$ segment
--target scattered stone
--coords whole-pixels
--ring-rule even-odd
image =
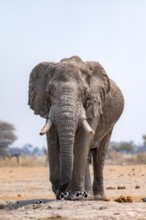
[[[132,203],[132,198],[130,196],[124,197],[125,196],[121,196],[114,200],[115,201],[121,203]]]
[[[146,202],[146,198],[142,198],[142,201],[145,202]]]
[[[99,210],[104,210],[109,208],[105,206],[101,206],[100,208],[99,206]]]
[[[59,210],[64,209],[61,207],[56,208]]]
[[[21,197],[21,194],[18,194],[17,197]]]
[[[136,184],[135,189],[139,189],[140,187],[141,186],[137,185]]]
[[[127,188],[124,186],[118,186],[117,188],[118,190],[125,189]]]
[[[108,187],[105,189],[110,190],[115,190],[117,188],[113,187],[109,186],[111,187]]]
[[[0,209],[4,209],[5,207],[5,205],[4,204],[0,204]]]
[[[33,209],[37,209],[40,208],[39,204],[34,204],[33,207]]]
[[[69,220],[70,218],[64,217],[60,215],[55,215],[48,217],[42,219],[44,220]],[[74,218],[73,218],[70,219],[75,220]],[[41,219],[37,219],[40,220],[41,220]]]
[[[50,205],[46,208],[48,209],[52,209],[52,207]]]

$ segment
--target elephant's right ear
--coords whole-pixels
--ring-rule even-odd
[[[104,105],[105,98],[107,94],[110,90],[110,80],[105,71],[103,67],[97,62],[91,61],[86,61],[85,64],[87,68],[86,81],[89,87],[88,94],[86,102],[86,114],[88,118],[91,118],[94,114],[94,116],[98,116],[102,114],[102,110]]]
[[[53,63],[45,62],[39,64],[35,67],[34,68],[30,74],[29,83],[29,93],[28,104],[33,111],[34,109],[34,113],[37,115],[39,115],[44,118],[47,118],[50,108],[50,101],[48,92],[46,90],[47,85],[50,79],[51,72],[50,69]]]

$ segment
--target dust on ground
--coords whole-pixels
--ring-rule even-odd
[[[101,219],[123,219],[121,220],[135,219],[139,220],[146,219],[146,165],[106,165],[104,169],[104,178],[105,192],[109,201],[94,201],[90,200],[76,201],[56,201],[51,189],[51,185],[49,181],[49,172],[48,167],[39,163],[38,166],[33,166],[31,167],[23,165],[9,166],[0,166],[0,220],[18,220],[28,219],[37,220],[52,220],[50,219],[64,220]]]

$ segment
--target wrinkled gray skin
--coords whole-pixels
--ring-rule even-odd
[[[103,169],[105,156],[113,128],[116,122],[119,118],[123,110],[124,102],[123,96],[120,90],[114,82],[109,79],[102,66],[97,62],[83,62],[79,57],[76,56],[64,59],[57,63],[44,62],[37,65],[32,71],[30,75],[29,88],[29,104],[35,113],[48,120],[49,117],[53,125],[47,133],[47,140],[49,156],[50,180],[52,184],[52,189],[55,194],[57,199],[59,199],[61,192],[70,191],[72,196],[78,191],[91,191],[91,183],[89,169],[89,162],[91,158],[93,161],[93,168],[94,178],[92,186],[94,197],[96,199],[105,199],[103,181]],[[82,122],[85,118],[95,132],[94,136],[89,134],[82,126]]]

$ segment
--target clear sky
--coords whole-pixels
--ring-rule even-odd
[[[137,144],[142,142],[142,135],[146,133],[146,0],[55,0],[12,0],[0,0],[0,120],[9,122],[14,124],[16,129],[16,134],[19,138],[15,143],[16,146],[21,146],[27,143],[30,143],[36,146],[46,146],[46,138],[38,135],[40,130],[44,124],[45,120],[34,114],[27,104],[28,100],[28,87],[29,75],[33,67],[40,62],[45,61],[59,61],[60,59],[74,55],[78,55],[84,60],[90,60],[99,61],[103,66],[108,74],[120,87],[123,92],[125,99],[125,108],[122,116],[115,127],[111,140],[114,141],[133,141]]]

